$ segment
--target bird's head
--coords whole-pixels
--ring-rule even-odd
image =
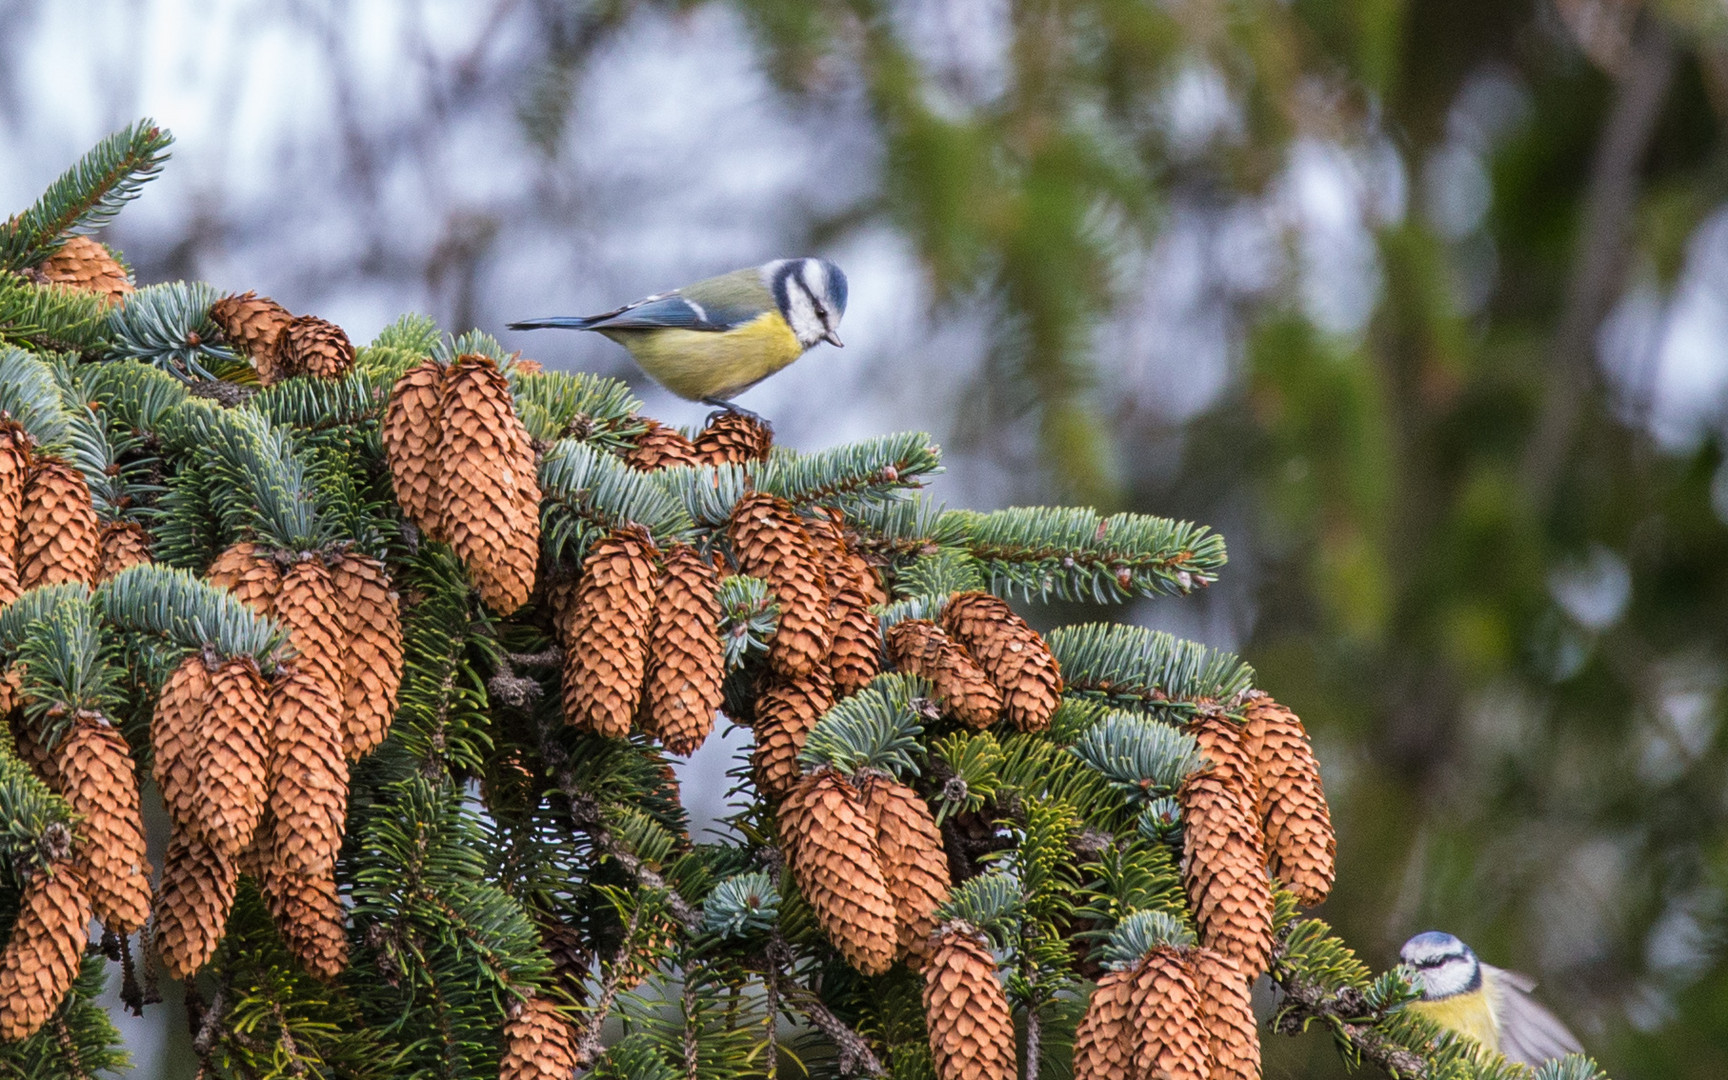
[[[1456,936],[1438,931],[1428,931],[1410,938],[1401,949],[1401,962],[1413,972],[1412,980],[1421,991],[1424,1000],[1434,1001],[1474,991],[1481,986],[1482,975],[1480,962],[1472,950]]]
[[[763,267],[763,276],[769,283],[781,312],[802,346],[807,349],[824,340],[838,347],[842,345],[837,330],[847,302],[847,281],[841,270],[831,262],[816,258],[775,260]]]

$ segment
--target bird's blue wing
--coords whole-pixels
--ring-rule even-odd
[[[727,318],[730,312],[716,313],[680,294],[674,293],[646,299],[612,314],[592,318],[587,328],[596,330],[615,329],[646,329],[669,328],[710,331],[722,331],[736,325],[737,320]]]
[[[670,292],[652,296],[612,311],[589,316],[540,319],[510,324],[512,329],[563,328],[603,331],[614,330],[686,329],[700,331],[726,331],[747,323],[775,308],[773,293],[762,283],[759,270],[747,269],[719,276]]]

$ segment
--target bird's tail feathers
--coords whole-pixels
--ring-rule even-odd
[[[558,328],[584,330],[592,328],[602,317],[586,317],[564,316],[519,321],[508,324],[508,328],[514,330],[527,330],[549,328]]]

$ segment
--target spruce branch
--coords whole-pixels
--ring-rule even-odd
[[[539,480],[542,492],[542,544],[550,559],[579,564],[589,545],[610,530],[632,524],[644,526],[661,545],[687,539],[693,524],[675,498],[651,475],[631,469],[616,458],[574,439],[560,439],[545,454],[540,462]]]
[[[15,344],[37,349],[78,352],[99,352],[107,345],[107,308],[103,297],[95,293],[55,284],[38,285],[14,274],[0,271],[0,344]]]
[[[1087,624],[1058,627],[1046,639],[1060,666],[1067,691],[1097,696],[1107,701],[1191,713],[1201,699],[1233,704],[1252,687],[1253,671],[1237,657],[1163,632],[1119,624]]]
[[[0,347],[0,413],[18,422],[39,446],[60,446],[67,440],[69,419],[53,368],[36,355],[21,349]]]
[[[149,286],[131,294],[107,315],[107,331],[113,341],[112,357],[142,360],[185,382],[208,381],[250,375],[251,367],[222,342],[220,329],[210,317],[210,309],[220,295],[207,283],[178,281]]]
[[[147,118],[106,137],[49,186],[34,205],[0,227],[0,267],[15,271],[35,266],[57,250],[65,235],[76,229],[93,230],[109,220],[159,172],[167,158],[172,135]]]
[[[981,561],[993,591],[1103,603],[1173,593],[1186,593],[1213,582],[1226,559],[1224,539],[1203,526],[1140,514],[1100,515],[1090,509],[1037,507],[992,512],[952,511],[947,515],[964,537],[963,544]]]
[[[836,1016],[816,993],[792,978],[788,978],[779,990],[781,998],[804,1016],[835,1045],[839,1052],[839,1070],[842,1075],[864,1075],[872,1077],[886,1077],[888,1073],[865,1039]],[[771,970],[794,970],[794,960],[789,945],[776,929],[768,946],[768,959]]]
[[[755,471],[754,482],[756,489],[778,495],[798,505],[826,505],[852,508],[859,504],[899,499],[903,491],[923,486],[922,478],[942,472],[941,452],[928,435],[920,432],[903,432],[848,444],[811,454],[778,453]]]

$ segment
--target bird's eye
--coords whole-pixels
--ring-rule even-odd
[[[826,319],[827,315],[827,311],[822,305],[817,305],[815,308],[815,312],[820,319]]]

